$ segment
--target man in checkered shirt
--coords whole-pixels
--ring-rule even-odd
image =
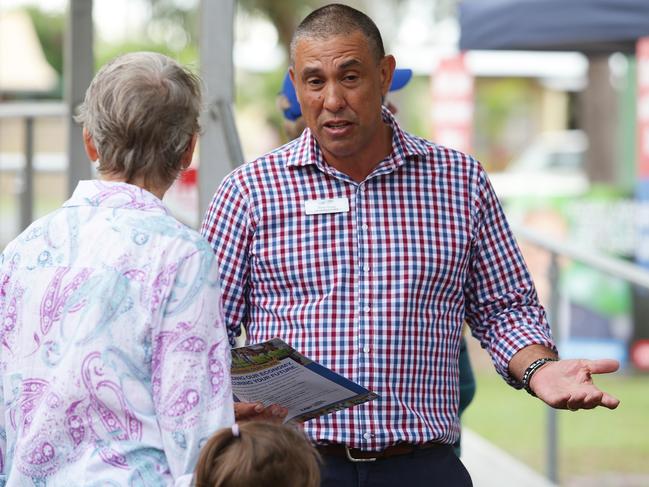
[[[396,60],[385,53],[378,28],[366,15],[345,5],[330,5],[312,12],[298,27],[291,42],[291,74],[307,127],[299,138],[235,170],[221,184],[203,221],[202,234],[209,240],[219,260],[225,318],[234,337],[244,325],[251,344],[279,336],[301,352],[380,395],[378,400],[309,421],[303,426],[324,457],[322,486],[424,485],[471,486],[471,478],[451,449],[460,432],[458,416],[458,356],[462,324],[466,320],[473,334],[490,353],[497,370],[513,387],[525,388],[553,407],[573,410],[601,406],[615,408],[620,401],[593,386],[591,374],[615,371],[617,361],[558,360],[546,317],[516,243],[483,168],[472,157],[405,133],[382,103],[391,82]],[[238,407],[240,417],[273,416],[266,410],[243,404]]]

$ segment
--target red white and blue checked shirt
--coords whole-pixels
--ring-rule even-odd
[[[535,343],[554,348],[546,318],[523,260],[483,168],[469,156],[405,133],[385,109],[383,119],[393,128],[392,151],[361,184],[326,164],[315,139],[307,128],[299,138],[231,173],[219,187],[203,222],[202,232],[215,250],[220,269],[225,320],[235,335],[244,324],[251,344],[280,336],[297,350],[380,395],[377,400],[306,422],[305,429],[314,441],[340,443],[367,450],[380,450],[396,443],[454,442],[459,436],[458,403],[458,355],[462,324],[466,320],[474,335],[489,352],[499,373],[517,387],[507,370],[510,359],[519,349]],[[305,201],[345,197],[350,204],[347,212],[306,215]]]

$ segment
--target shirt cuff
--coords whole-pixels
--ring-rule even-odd
[[[517,389],[521,389],[523,386],[522,382],[514,378],[509,372],[509,364],[514,355],[524,348],[533,345],[541,345],[558,354],[557,349],[549,331],[537,328],[532,328],[521,326],[508,330],[506,334],[500,337],[497,342],[496,347],[491,354],[493,362],[497,371],[505,380],[509,384]]]

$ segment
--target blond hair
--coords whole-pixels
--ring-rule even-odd
[[[320,486],[319,455],[303,433],[291,425],[281,425],[258,421],[242,423],[232,428],[225,428],[214,434],[202,448],[195,472],[195,487],[273,487],[277,486],[290,487],[316,487]]]

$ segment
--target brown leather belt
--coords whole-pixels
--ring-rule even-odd
[[[443,444],[434,442],[430,442],[422,444],[415,444],[401,443],[388,447],[381,451],[367,451],[354,448],[348,448],[347,446],[340,444],[316,445],[318,452],[323,456],[330,456],[343,457],[353,462],[372,462],[380,459],[384,459],[396,456],[405,455],[421,449],[426,449],[444,446]]]

